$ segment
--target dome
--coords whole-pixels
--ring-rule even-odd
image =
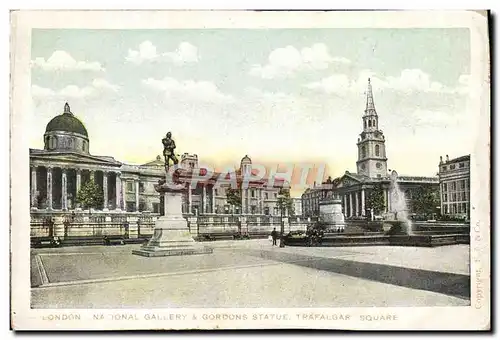
[[[82,122],[71,113],[68,103],[66,103],[64,109],[64,113],[55,117],[47,124],[46,128],[46,132],[58,131],[71,132],[81,134],[88,138],[88,134],[86,129]]]
[[[242,158],[241,163],[242,164],[251,164],[252,162],[250,158],[249,159],[248,155],[246,155]]]

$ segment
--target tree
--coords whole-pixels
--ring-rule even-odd
[[[366,200],[366,208],[371,209],[373,209],[374,214],[378,215],[382,213],[385,209],[384,190],[381,184],[380,183],[375,185],[373,189],[369,191]]]
[[[291,217],[294,213],[294,207],[293,200],[290,196],[290,190],[288,189],[283,188],[281,189],[280,190],[279,195],[277,203],[279,208],[282,209],[286,209],[287,212],[288,210],[288,212]]]
[[[416,214],[427,216],[431,215],[436,212],[436,207],[440,205],[439,192],[439,188],[434,188],[430,186],[421,186],[413,191],[411,201],[410,199],[411,211]]]
[[[89,209],[89,214],[91,208],[99,208],[103,203],[103,191],[99,187],[94,181],[95,180],[91,179],[84,183],[81,187],[77,194],[77,201],[81,204],[83,209]]]
[[[230,187],[226,191],[226,193],[227,203],[234,208],[235,207],[237,207],[241,208],[242,204],[241,199],[241,189],[234,189]]]

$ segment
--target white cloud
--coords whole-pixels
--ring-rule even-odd
[[[110,83],[106,80],[101,78],[96,78],[90,85],[82,87],[75,85],[68,85],[59,90],[54,90],[36,85],[32,85],[31,92],[33,98],[37,100],[44,99],[80,99],[90,97],[95,97],[107,93],[116,93],[120,90],[120,86],[114,85]]]
[[[159,80],[152,78],[142,80],[142,84],[151,89],[163,93],[169,98],[182,100],[186,99],[191,100],[197,100],[207,102],[228,102],[232,101],[232,97],[221,92],[214,83],[207,81],[198,81],[190,80],[180,81],[169,77]]]
[[[63,70],[67,71],[74,70],[102,71],[105,70],[99,62],[95,62],[79,61],[75,60],[70,54],[61,50],[56,51],[46,60],[42,57],[35,58],[35,60],[31,61],[31,67],[39,68],[45,71],[54,71]]]
[[[102,89],[111,91],[116,93],[117,92],[120,90],[120,86],[111,84],[106,80],[102,78],[98,78],[93,80],[92,85],[95,89]]]
[[[181,64],[198,62],[198,52],[196,47],[188,42],[181,42],[176,50],[172,52],[158,53],[156,46],[150,41],[144,41],[139,46],[138,50],[129,49],[126,58],[125,56],[126,61],[136,64],[142,64],[143,62],[164,61],[171,62],[177,64]]]
[[[432,80],[430,75],[419,69],[405,69],[396,77],[392,76],[382,77],[370,70],[364,70],[360,71],[357,77],[350,77],[345,74],[334,74],[315,82],[304,84],[303,86],[309,89],[329,94],[333,93],[342,94],[349,92],[362,93],[366,90],[368,77],[370,78],[372,86],[374,92],[382,91],[388,89],[400,92],[409,93],[413,93],[417,92],[424,93],[437,93],[460,94],[465,94],[467,91],[469,76],[465,75],[460,76],[455,87],[448,87],[439,82]]]
[[[350,81],[346,74],[335,74],[316,82],[309,83],[304,85],[307,88],[314,90],[318,90],[323,91],[329,94],[332,93],[336,93],[340,94],[350,90],[352,86]]]
[[[197,48],[193,45],[187,42],[182,42],[179,46],[176,51],[172,52],[168,52],[163,55],[169,59],[176,64],[180,64],[198,62],[198,53]]]
[[[285,77],[292,76],[295,72],[305,70],[323,70],[328,68],[331,63],[342,63],[347,64],[351,62],[350,60],[342,57],[332,57],[330,54],[326,45],[318,42],[310,47],[306,47],[300,50],[290,45],[286,47],[276,49],[270,53],[267,64],[263,65],[257,64],[252,66],[249,72],[250,75],[260,77],[266,79],[270,79],[278,77]]]

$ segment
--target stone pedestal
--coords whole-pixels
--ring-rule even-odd
[[[153,257],[181,255],[207,254],[213,252],[213,250],[196,243],[191,234],[188,227],[187,222],[182,215],[182,185],[175,188],[162,188],[166,191],[162,192],[164,199],[164,215],[156,220],[153,236],[146,245],[142,246],[139,250],[133,250],[132,253],[140,256]]]
[[[335,231],[343,231],[346,225],[342,211],[342,205],[341,200],[331,198],[321,201],[319,205],[320,207],[320,217],[319,215],[320,222],[327,224],[327,229]]]

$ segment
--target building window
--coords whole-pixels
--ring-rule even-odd
[[[153,209],[153,213],[160,213],[160,208],[159,210],[160,206],[159,203],[152,203]]]
[[[139,192],[142,193],[145,191],[145,183],[141,182],[139,184]]]
[[[366,147],[364,146],[363,145],[361,151],[362,154],[362,158],[365,158],[366,156]]]
[[[447,170],[447,166],[443,166],[442,169],[442,171],[446,171]]]
[[[371,121],[370,119],[368,122],[368,126],[371,127],[372,126]]]
[[[127,181],[126,186],[127,184],[127,191],[133,191],[133,182],[131,181]]]
[[[375,154],[376,156],[380,156],[380,147],[379,145],[375,145]]]
[[[265,199],[266,199],[270,198],[267,196],[269,196],[267,192],[265,192]]]
[[[126,208],[127,212],[131,212],[135,211],[135,202],[126,202]]]
[[[277,198],[277,193],[274,193],[274,198]]]
[[[214,192],[215,196],[218,196],[218,189],[214,189]]]
[[[82,144],[82,151],[85,151],[85,141],[83,141]]]
[[[451,164],[453,165],[450,165],[450,170],[454,170],[455,168],[455,164]]]
[[[367,127],[367,123],[365,119],[364,124],[364,129],[368,128]]]
[[[251,190],[251,197],[254,198],[255,196],[255,190]]]
[[[465,166],[465,164],[463,163],[459,163],[459,168],[464,168]]]

